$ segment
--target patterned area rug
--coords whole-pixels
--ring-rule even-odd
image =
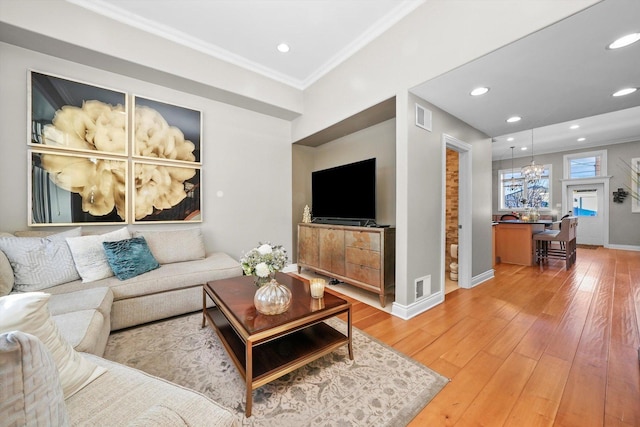
[[[104,357],[198,391],[236,412],[240,424],[250,426],[404,426],[447,384],[449,380],[353,327],[354,361],[349,360],[346,346],[268,384],[254,391],[253,411],[250,418],[244,417],[244,382],[215,333],[209,326],[201,328],[202,313],[195,313],[111,334]],[[343,332],[347,324],[339,319],[330,319],[327,323]]]

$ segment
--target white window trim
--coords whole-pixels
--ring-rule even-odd
[[[563,155],[563,179],[570,179],[570,164],[571,160],[589,157],[599,157],[601,166],[600,173],[598,176],[603,177],[607,176],[607,150],[596,150],[598,151],[582,152]],[[588,177],[586,178],[576,178],[579,179],[591,179],[596,177]]]
[[[527,209],[526,207],[510,208],[506,208],[502,206],[504,201],[503,189],[502,184],[502,177],[504,173],[513,173],[511,172],[518,169],[516,168],[513,169],[509,168],[498,170],[498,212],[523,212]],[[552,186],[553,179],[552,181],[553,175],[552,164],[544,164],[545,169],[549,169],[549,206],[539,208],[539,212],[550,212],[553,210],[552,201],[553,201],[552,192],[553,184]]]
[[[640,158],[631,158],[631,169],[632,169],[631,173],[635,172],[640,174]],[[631,197],[632,213],[640,213],[640,200],[635,198]],[[632,179],[631,187],[633,194],[638,195],[639,187],[637,181]]]

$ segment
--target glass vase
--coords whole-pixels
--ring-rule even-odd
[[[254,298],[254,305],[259,313],[267,315],[276,315],[287,311],[291,303],[292,294],[289,288],[279,283],[275,279],[271,279],[268,283],[262,286],[257,289]]]

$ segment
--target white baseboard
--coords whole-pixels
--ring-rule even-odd
[[[630,245],[614,245],[608,244],[610,245],[605,245],[606,248],[613,249],[621,250],[636,251],[640,251],[640,246]]]
[[[444,292],[440,292],[433,295],[426,297],[408,305],[402,305],[393,301],[391,314],[401,318],[407,320],[430,309],[444,301]]]
[[[472,281],[471,286],[474,287],[482,283],[495,277],[495,271],[494,269],[490,269],[485,272],[478,275],[472,277]]]

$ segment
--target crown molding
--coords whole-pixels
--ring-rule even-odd
[[[427,0],[402,0],[395,9],[374,24],[364,33],[337,53],[304,80],[297,79],[283,73],[257,63],[213,44],[204,42],[183,32],[132,13],[101,0],[65,0],[68,2],[104,16],[126,25],[168,40],[261,75],[300,90],[304,90],[321,78],[387,30],[426,1]]]

